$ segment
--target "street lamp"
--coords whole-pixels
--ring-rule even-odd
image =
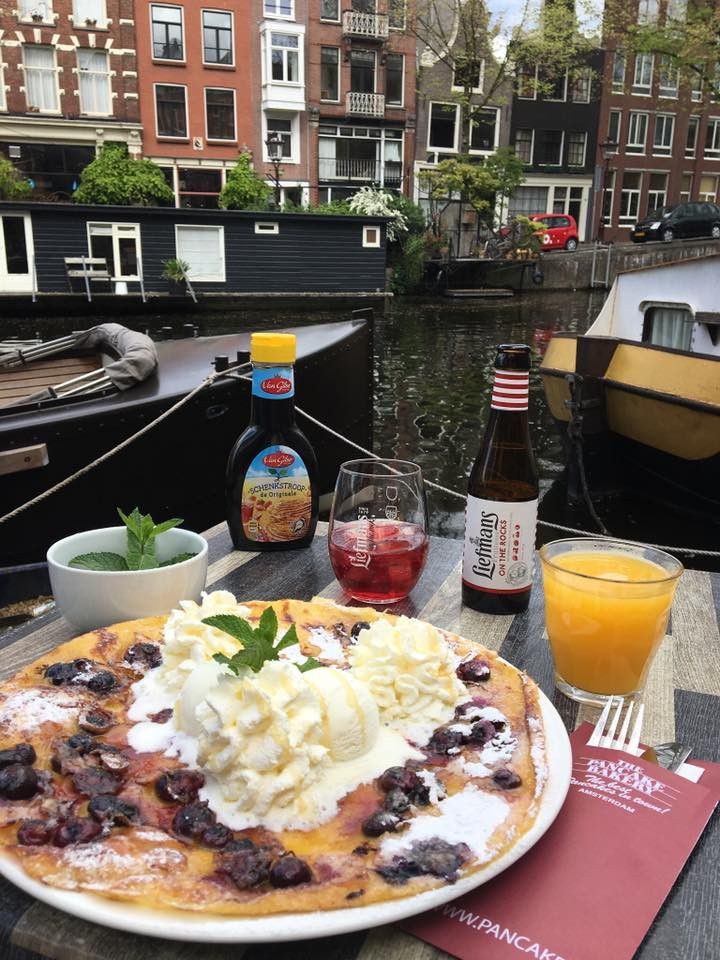
[[[274,194],[274,202],[276,210],[280,208],[281,193],[280,182],[280,165],[282,161],[283,140],[281,135],[277,130],[269,133],[265,142],[268,156],[270,162],[273,166]]]
[[[599,144],[603,159],[603,170],[598,229],[598,242],[602,243],[604,239],[605,221],[605,199],[608,185],[610,160],[617,153],[618,143],[609,139]]]

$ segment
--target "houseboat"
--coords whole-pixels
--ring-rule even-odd
[[[718,307],[719,256],[713,255],[631,270],[618,276],[598,316],[585,335],[556,334],[549,343],[540,368],[547,402],[564,442],[569,466],[569,494],[578,499],[585,480],[593,493],[628,487],[655,499],[664,500],[720,518],[720,314]]]

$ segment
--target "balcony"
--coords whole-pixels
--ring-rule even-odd
[[[391,161],[381,164],[378,160],[369,158],[321,158],[319,160],[319,178],[321,182],[337,180],[345,182],[371,183],[400,189],[402,180],[402,164],[398,161]]]
[[[385,96],[381,94],[358,92],[347,92],[346,97],[345,108],[347,114],[366,117],[376,118],[380,118],[384,117],[385,109]]]
[[[343,35],[347,37],[357,37],[367,39],[386,40],[389,35],[389,24],[387,15],[361,12],[353,10],[343,12],[342,27]]]

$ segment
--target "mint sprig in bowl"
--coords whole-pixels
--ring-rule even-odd
[[[52,591],[61,612],[70,623],[80,630],[88,630],[127,620],[169,613],[182,599],[199,600],[207,577],[207,543],[203,537],[179,526],[183,521],[176,518],[158,523],[136,508],[127,514],[117,510],[124,525],[81,532],[62,539],[51,546],[47,556]]]

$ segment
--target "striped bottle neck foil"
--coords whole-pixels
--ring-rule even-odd
[[[528,411],[529,381],[529,371],[519,371],[496,370],[494,378],[491,405],[492,409],[508,411]]]

